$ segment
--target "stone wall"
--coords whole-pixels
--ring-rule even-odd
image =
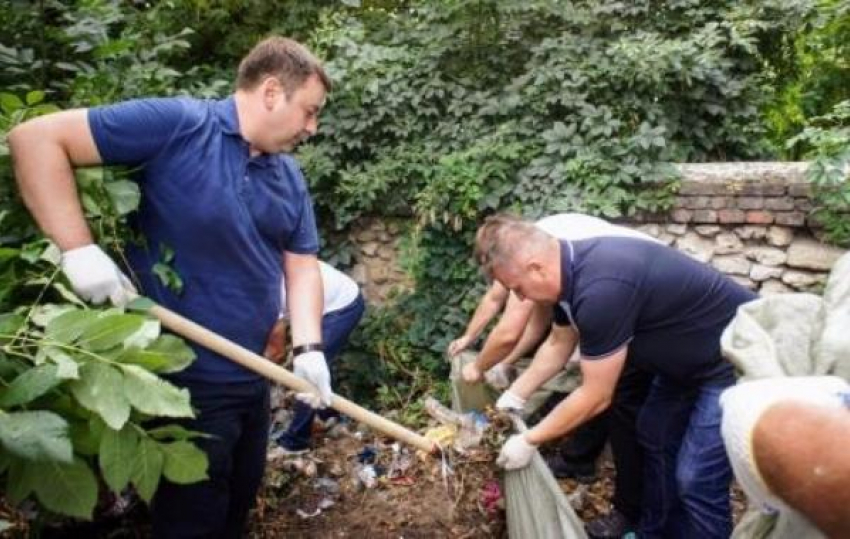
[[[709,263],[743,284],[763,294],[794,291],[817,291],[822,286],[831,267],[844,250],[821,243],[819,230],[809,217],[811,206],[809,186],[805,179],[806,163],[722,163],[722,164],[681,164],[682,182],[673,208],[665,214],[643,214],[620,224],[641,230],[701,261]],[[363,286],[366,298],[373,302],[383,302],[394,286],[409,287],[411,282],[398,265],[400,235],[409,223],[399,220],[363,219],[354,229],[350,238],[357,246],[356,263],[351,275]]]
[[[384,219],[367,218],[359,220],[348,238],[355,244],[354,265],[350,273],[351,277],[360,284],[366,298],[370,303],[380,303],[387,299],[394,288],[409,288],[414,284],[401,268],[399,261],[401,240],[403,232],[411,224],[403,219]]]

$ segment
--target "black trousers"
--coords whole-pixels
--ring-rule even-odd
[[[243,536],[249,511],[253,506],[264,472],[270,417],[269,384],[264,380],[247,382],[222,384],[200,383],[180,384],[190,390],[192,406],[196,411],[196,419],[180,422],[184,427],[211,435],[193,440],[207,455],[209,460],[208,479],[189,485],[175,484],[163,479],[154,497],[151,507],[152,512],[153,538],[220,538],[235,539]]]
[[[613,505],[634,523],[640,519],[643,487],[643,449],[638,442],[636,428],[638,414],[647,396],[653,377],[652,375],[633,366],[631,361],[627,361],[618,383],[612,404],[606,411],[580,427],[562,443],[559,449],[563,459],[575,462],[594,462],[605,447],[606,440],[610,440],[616,474]]]

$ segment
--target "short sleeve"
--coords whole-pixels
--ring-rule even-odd
[[[558,326],[570,326],[571,322],[568,315],[564,309],[561,305],[556,304],[553,308],[553,323]]]
[[[606,357],[619,349],[633,338],[639,310],[637,291],[633,284],[613,279],[604,279],[595,282],[584,290],[575,304],[574,316],[578,327],[581,353],[584,358]]]
[[[308,194],[305,191],[304,195],[300,217],[297,225],[293,232],[284,250],[299,254],[313,254],[318,253],[318,236],[312,202]]]
[[[317,227],[311,198],[307,189],[305,180],[298,164],[292,156],[286,156],[280,161],[285,174],[297,187],[297,193],[300,198],[299,204],[300,210],[296,223],[284,247],[286,251],[298,254],[317,254],[319,249]]]
[[[88,110],[88,118],[93,137],[103,162],[107,164],[140,165],[153,159],[162,149],[166,147],[183,121],[186,114],[186,102],[178,98],[153,98],[128,101],[112,105],[92,108]]]

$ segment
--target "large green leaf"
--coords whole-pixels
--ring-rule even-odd
[[[128,180],[116,180],[118,181],[105,182],[104,186],[115,208],[116,212],[120,215],[125,215],[137,209],[140,199],[140,191],[137,184]]]
[[[147,431],[148,435],[157,440],[188,440],[201,437],[210,437],[211,435],[202,432],[189,430],[177,424],[171,424],[155,428]]]
[[[63,418],[51,412],[45,411],[19,411],[21,412],[0,413],[0,441],[6,450],[23,459],[43,461],[49,460],[66,462],[70,462],[72,457],[72,448],[68,432],[68,424]]]
[[[128,339],[132,339],[137,332],[146,331],[145,324],[147,320],[144,316],[132,314],[116,314],[103,316],[86,327],[78,339],[78,343],[85,348],[94,351],[101,351],[108,350],[122,344]]]
[[[50,364],[46,364],[29,369],[14,379],[7,389],[0,395],[0,407],[6,409],[28,403],[46,393],[61,383],[62,381],[57,375],[57,366]]]
[[[72,306],[65,304],[58,305],[54,304],[45,304],[34,307],[31,318],[31,321],[39,327],[45,327],[53,320],[59,316],[70,311],[77,310]]]
[[[183,441],[179,441],[160,445],[165,457],[163,474],[171,481],[180,484],[193,483],[207,478],[208,459],[206,454],[191,442]]]
[[[78,419],[70,420],[70,436],[73,444],[74,452],[79,455],[93,456],[99,454],[102,436],[103,432],[108,429],[98,415],[91,415],[90,420]]]
[[[140,497],[148,503],[155,492],[161,476],[164,462],[164,457],[159,444],[146,437],[141,438],[141,439],[134,457],[129,463],[131,470],[131,480],[135,486]]]
[[[133,425],[128,424],[118,431],[110,429],[105,430],[101,439],[99,461],[103,476],[108,486],[115,492],[120,492],[130,480],[132,469],[130,465],[139,449],[139,435]]]
[[[61,379],[79,379],[79,366],[72,356],[66,353],[59,347],[48,346],[41,349],[44,353],[57,367],[56,376]]]
[[[24,317],[18,314],[12,313],[4,313],[0,315],[0,344],[3,344],[11,340],[11,336],[15,335],[25,321]]]
[[[82,406],[96,413],[112,428],[118,430],[122,428],[130,416],[130,403],[124,393],[124,377],[120,371],[113,367],[97,361],[92,361],[80,367],[80,379],[71,382],[70,387],[73,394]]]
[[[171,373],[185,369],[195,358],[194,351],[179,338],[172,335],[162,335],[145,349],[132,347],[122,351],[114,357],[115,361],[123,363],[129,363],[141,366],[150,371],[161,373]]]
[[[158,320],[146,319],[139,330],[124,340],[123,345],[126,348],[132,347],[141,348],[146,348],[160,336],[160,323]]]
[[[185,389],[179,389],[140,367],[133,365],[122,365],[125,374],[124,381],[124,392],[133,407],[144,413],[155,416],[182,417],[194,417],[190,402],[189,392]]]
[[[79,518],[90,519],[97,500],[98,486],[96,477],[87,464],[81,459],[76,458],[70,463],[45,463],[36,467],[34,471],[34,485],[37,498],[47,508],[58,513]]]
[[[75,309],[64,313],[56,317],[49,321],[45,330],[45,337],[65,344],[73,343],[87,328],[97,322],[98,318],[98,314],[96,311]]]
[[[10,463],[9,473],[8,473],[5,492],[8,498],[13,504],[17,504],[24,500],[35,488],[35,469],[42,464],[20,459],[12,459]]]

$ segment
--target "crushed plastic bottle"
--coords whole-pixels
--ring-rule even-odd
[[[457,433],[454,439],[454,446],[460,450],[464,450],[476,447],[480,444],[484,432],[488,425],[488,421],[483,413],[477,412],[459,413],[451,410],[432,397],[427,397],[424,402],[424,406],[429,415],[444,425],[457,428]]]
[[[463,420],[462,415],[449,409],[434,398],[429,396],[424,400],[424,408],[429,415],[444,425],[455,425],[460,426]]]

